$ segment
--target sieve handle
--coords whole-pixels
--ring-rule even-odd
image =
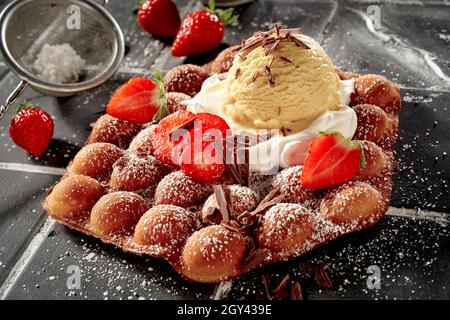
[[[28,85],[28,82],[21,80],[21,81],[18,85],[8,97],[3,105],[0,106],[0,121],[10,106],[16,102],[16,101],[21,95]]]

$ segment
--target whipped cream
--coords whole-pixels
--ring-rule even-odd
[[[352,138],[356,130],[357,124],[357,118],[353,109],[348,106],[351,95],[354,91],[354,79],[341,81],[341,91],[340,95],[342,106],[340,110],[334,111],[328,111],[324,113],[319,117],[307,128],[299,132],[286,136],[277,130],[270,130],[271,138],[249,148],[250,171],[255,172],[260,172],[264,174],[274,174],[280,169],[303,164],[306,158],[310,143],[320,135],[319,131],[338,131],[348,138]],[[217,74],[214,74],[203,83],[201,91],[193,98],[184,102],[188,110],[194,113],[198,113],[205,112],[217,115],[225,119],[229,125],[234,134],[245,132],[252,134],[256,134],[258,130],[251,128],[245,128],[224,116],[222,108],[222,100],[225,93],[224,81],[220,80]]]

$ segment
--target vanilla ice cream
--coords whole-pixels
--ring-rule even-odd
[[[333,64],[317,42],[293,30],[277,30],[284,39],[271,49],[263,46],[252,38],[244,43],[244,48],[235,59],[226,79],[222,80],[217,74],[213,75],[204,82],[201,91],[190,100],[183,102],[189,111],[196,113],[206,112],[218,115],[226,120],[234,134],[248,133],[257,134],[262,129],[270,129],[271,139],[249,147],[250,171],[273,175],[279,169],[303,164],[310,144],[322,131],[338,131],[348,138],[353,138],[357,125],[356,113],[348,105],[354,89],[354,79],[340,80],[334,70]]]
[[[222,101],[222,113],[229,119],[245,128],[264,129],[283,129],[289,134],[298,132],[306,128],[316,119],[326,111],[338,110],[341,106],[341,85],[340,80],[329,57],[317,42],[294,29],[277,29],[268,33],[257,33],[245,42],[241,51],[236,57],[225,81],[225,94]]]

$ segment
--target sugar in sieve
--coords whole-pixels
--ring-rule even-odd
[[[4,105],[0,105],[0,120],[8,108],[8,107],[16,101],[28,85],[37,91],[47,95],[60,97],[73,95],[98,86],[106,81],[115,74],[124,56],[125,49],[124,38],[121,28],[109,12],[100,5],[90,0],[15,0],[6,6],[0,15],[0,52],[6,65],[22,80],[7,99]],[[86,61],[81,77],[77,83],[54,83],[43,80],[37,76],[33,68],[33,63],[45,44],[54,45],[67,43]],[[78,24],[71,24],[69,20],[74,14],[78,15]]]

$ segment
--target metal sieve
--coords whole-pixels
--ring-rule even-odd
[[[6,6],[0,15],[0,52],[6,65],[22,80],[10,95],[4,105],[0,106],[0,120],[9,106],[15,102],[28,85],[37,91],[45,94],[59,97],[70,96],[95,87],[107,81],[117,70],[124,56],[125,47],[123,34],[119,25],[107,10],[90,0],[15,0]],[[34,73],[33,63],[45,44],[55,45],[67,43],[87,62],[77,83],[62,84],[49,82],[41,79]]]

